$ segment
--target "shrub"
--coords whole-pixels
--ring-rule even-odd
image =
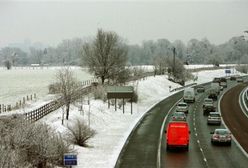
[[[106,93],[105,88],[101,85],[96,86],[98,87],[94,87],[93,94],[95,99],[100,99],[104,101],[106,101],[107,97],[106,98]]]
[[[132,99],[133,102],[137,103],[138,101],[138,96],[137,92],[134,92]]]
[[[10,70],[12,66],[11,62],[9,60],[5,60],[7,61],[4,61],[4,64],[7,69]]]
[[[77,144],[77,145],[86,147],[87,146],[87,142],[90,138],[94,136],[96,132],[86,125],[83,121],[77,120],[75,124],[71,126],[68,126],[69,131],[68,133],[68,137],[72,143]]]
[[[8,134],[1,134],[0,147],[0,152],[1,156],[3,156],[0,160],[0,167],[35,167],[40,168],[51,167],[55,167],[55,165],[63,165],[63,157],[64,153],[74,152],[73,151],[69,142],[64,139],[62,139],[61,135],[56,132],[47,125],[46,124],[38,123],[29,124],[24,120],[19,118],[11,119],[13,120],[8,119],[0,120],[0,132],[4,131]],[[1,162],[3,158],[6,162]],[[14,164],[16,166],[10,166]]]

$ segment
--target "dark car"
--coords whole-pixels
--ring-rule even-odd
[[[237,80],[237,82],[241,82],[242,83],[243,82],[243,78],[242,77],[238,77]]]
[[[236,80],[236,76],[231,76],[230,79],[231,80],[235,81]]]
[[[203,92],[205,92],[205,87],[201,86],[198,86],[196,89],[198,93]]]
[[[225,87],[223,88],[227,88],[227,82],[226,78],[220,78],[220,82],[219,85]]]
[[[214,112],[215,111],[215,107],[213,101],[213,99],[207,98],[205,98],[203,104],[202,108],[203,106],[203,115],[208,115],[209,113],[210,112]]]
[[[213,134],[211,138],[211,143],[214,144],[224,144],[231,145],[232,137],[230,131],[226,129],[215,129],[215,131],[210,133]]]

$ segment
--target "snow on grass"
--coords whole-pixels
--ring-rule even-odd
[[[48,94],[48,88],[49,84],[54,83],[55,79],[55,75],[58,69],[61,69],[61,67],[38,68],[25,67],[21,68],[22,67],[17,67],[10,70],[9,70],[2,68],[0,68],[0,104],[10,104],[15,105],[16,102],[23,99],[23,97],[36,93],[39,99],[40,98],[41,98]],[[78,80],[82,81],[91,79],[92,77],[91,75],[84,70],[84,71],[79,67],[71,67],[71,68]]]
[[[193,73],[194,76],[197,76],[198,80],[195,82],[198,84],[205,83],[211,81],[215,77],[227,77],[233,75],[246,75],[244,74],[239,72],[234,69],[231,70],[231,74],[228,74],[228,76],[225,72],[225,69],[221,69],[217,70],[213,70],[203,71]],[[189,82],[185,82],[188,83],[193,82],[191,81],[187,81]]]
[[[164,98],[172,94],[169,90],[169,86],[175,87],[179,87],[179,85],[171,82],[166,79],[166,76],[158,76],[154,77],[148,77],[147,79],[132,83],[130,84],[138,86],[139,103],[133,103],[133,113],[131,116],[131,107],[130,103],[126,103],[125,108],[125,112],[123,115],[122,106],[121,109],[117,108],[117,112],[112,105],[109,110],[107,103],[100,100],[90,100],[90,105],[84,105],[84,114],[78,111],[78,108],[74,106],[71,110],[69,119],[64,125],[70,124],[77,119],[84,120],[88,125],[90,120],[90,125],[97,133],[89,142],[90,147],[86,148],[75,146],[75,149],[77,149],[78,155],[78,167],[106,168],[110,167],[114,167],[115,163],[120,151],[126,140],[130,132],[138,121],[152,105],[160,101]],[[66,132],[66,127],[61,125],[62,111],[64,110],[60,109],[55,112],[44,117],[41,121],[45,122],[50,125],[58,131],[62,133]],[[89,120],[89,107],[90,109],[90,118]]]

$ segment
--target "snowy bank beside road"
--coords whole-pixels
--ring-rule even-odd
[[[131,115],[130,103],[125,104],[125,114],[122,113],[122,108],[115,111],[112,105],[109,110],[107,103],[99,100],[90,100],[90,108],[88,105],[84,105],[84,113],[78,111],[78,108],[74,106],[73,109],[71,109],[69,121],[64,124],[73,123],[76,119],[83,119],[86,123],[90,123],[91,128],[95,129],[97,133],[94,138],[90,139],[89,143],[90,147],[89,148],[85,148],[77,146],[76,147],[78,154],[78,167],[106,168],[110,167],[114,167],[115,163],[120,151],[132,129],[145,112],[147,111],[149,107],[174,93],[169,93],[169,85],[173,88],[180,87],[180,85],[171,82],[167,80],[166,76],[158,76],[154,77],[149,77],[145,80],[139,81],[133,85],[138,85],[138,90],[139,100],[138,104],[134,103],[133,106],[133,114]],[[43,118],[42,121],[50,125],[62,133],[66,131],[66,127],[62,126],[61,123],[62,110],[60,109],[52,113]],[[90,120],[89,117],[89,107],[90,109]]]
[[[174,93],[169,92],[169,85],[173,89],[181,86],[168,80],[167,81],[167,76],[158,76],[154,77],[149,77],[145,80],[141,80],[138,82],[129,83],[132,85],[138,86],[139,103],[133,105],[133,115],[130,114],[130,105],[128,102],[125,107],[125,114],[122,113],[122,109],[118,109],[114,112],[114,106],[111,106],[108,110],[108,104],[98,100],[90,100],[90,107],[88,105],[84,105],[84,113],[78,111],[78,107],[71,109],[69,121],[64,124],[71,123],[77,119],[81,119],[88,123],[90,119],[90,124],[91,128],[95,129],[97,133],[89,142],[90,147],[86,148],[74,146],[78,153],[78,168],[88,167],[89,168],[109,168],[114,167],[115,163],[122,148],[128,136],[135,125],[151,106]],[[67,129],[61,125],[61,118],[62,110],[60,109],[43,118],[42,121],[47,123],[63,134]],[[213,77],[218,77],[225,76],[224,70],[204,71],[196,73],[194,74],[198,76],[197,82],[198,84],[212,81]],[[90,118],[88,114],[90,108]]]

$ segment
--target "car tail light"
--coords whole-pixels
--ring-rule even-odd
[[[219,139],[219,135],[213,135],[214,140],[215,139]]]

